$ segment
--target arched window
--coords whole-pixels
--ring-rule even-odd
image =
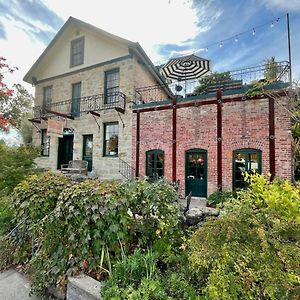
[[[235,150],[233,153],[233,189],[241,189],[246,188],[247,184],[244,180],[244,173],[253,173],[254,171],[260,174],[262,170],[262,166],[261,151],[256,149],[238,149],[240,150]]]
[[[146,152],[146,176],[147,176],[152,180],[156,180],[163,177],[164,175],[164,151],[156,149],[154,150],[150,150]]]

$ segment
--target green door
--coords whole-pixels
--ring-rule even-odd
[[[83,154],[82,159],[88,162],[88,171],[91,171],[92,169],[93,151],[93,135],[84,135],[83,138]]]
[[[67,135],[60,138],[59,137],[58,149],[58,153],[57,168],[60,169],[61,169],[61,164],[66,164],[73,159],[73,135]]]
[[[192,191],[192,196],[201,197],[207,197],[207,151],[198,149],[193,149],[186,152],[185,185],[186,189],[185,190],[187,195]]]
[[[71,113],[73,117],[79,117],[80,115],[80,109],[81,91],[81,81],[80,83],[76,83],[72,85],[72,98]]]
[[[159,179],[163,177],[164,175],[164,152],[161,150],[151,150],[146,152],[146,176],[148,176],[151,182]]]

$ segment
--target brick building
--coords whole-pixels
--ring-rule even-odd
[[[244,187],[243,172],[252,171],[267,173],[289,179],[291,175],[291,148],[290,117],[286,108],[288,104],[284,92],[285,85],[283,75],[265,88],[276,90],[281,96],[276,98],[264,96],[249,99],[244,96],[251,82],[242,78],[233,82],[240,82],[240,86],[221,85],[199,94],[187,93],[179,96],[152,63],[139,44],[118,37],[74,18],[70,17],[23,79],[35,86],[35,102],[33,122],[37,129],[33,136],[34,145],[42,146],[42,154],[36,161],[39,167],[59,169],[61,165],[73,159],[85,160],[89,161],[89,171],[93,168],[100,179],[116,179],[146,176],[153,180],[163,177],[174,182],[179,180],[180,195],[207,196],[218,189],[229,190]],[[287,74],[288,65],[278,65],[281,75]],[[234,80],[236,74],[231,74]]]
[[[220,88],[217,92],[181,98],[164,99],[154,102],[148,101],[149,89],[144,96],[144,103],[138,104],[134,107],[132,157],[132,164],[136,169],[136,176],[163,177],[173,181],[180,180],[180,192],[182,196],[192,191],[192,195],[204,197],[219,189],[230,190],[244,187],[243,172],[254,170],[287,179],[291,179],[291,132],[290,115],[287,109],[288,101],[284,96],[278,98],[259,96],[249,99],[245,98],[244,93],[249,87],[245,85],[238,89],[227,90],[222,92]],[[281,81],[267,87],[280,93],[285,85]],[[139,90],[140,95],[146,90]]]

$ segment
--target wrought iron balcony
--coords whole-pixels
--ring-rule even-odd
[[[33,109],[33,117],[32,121],[37,121],[41,119],[46,119],[50,117],[57,116],[73,119],[80,116],[85,113],[91,113],[95,115],[100,115],[99,112],[104,110],[113,109],[121,113],[125,113],[126,97],[122,92],[115,92],[115,93],[92,95],[79,98],[76,98],[58,102],[52,102],[47,105],[35,106]]]
[[[282,61],[280,62],[275,62],[271,65],[264,64],[232,71],[224,72],[225,76],[217,76],[215,77],[210,75],[202,77],[198,80],[186,80],[176,81],[169,84],[166,84],[175,96],[180,98],[184,98],[192,96],[203,95],[211,93],[215,93],[217,89],[226,90],[239,90],[246,89],[255,83],[263,81],[266,81],[273,84],[279,83],[285,83],[289,81],[289,73],[290,67],[288,61]],[[152,86],[144,87],[136,89],[135,101],[137,104],[162,101],[167,100],[167,97],[162,86],[160,85],[156,85]],[[209,77],[209,80],[204,79]]]

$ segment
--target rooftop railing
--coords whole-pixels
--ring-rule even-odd
[[[46,105],[36,106],[33,109],[34,119],[46,118],[54,116],[60,116],[69,118],[74,119],[75,117],[79,117],[84,113],[90,113],[88,112],[96,113],[103,110],[114,109],[122,113],[126,112],[125,111],[126,97],[122,92],[115,92],[115,93],[92,95],[79,98],[75,98],[57,102],[52,102]]]
[[[172,83],[166,84],[173,95],[181,98],[212,93],[219,89],[223,90],[235,90],[252,85],[257,82],[266,81],[271,83],[280,82],[289,82],[289,63],[285,60],[280,62],[275,62],[271,65],[264,64],[256,66],[244,68],[226,72],[224,76],[218,76],[208,75],[210,76],[209,80],[204,80],[205,76],[195,80],[186,80],[182,79]],[[161,101],[166,100],[172,96],[165,94],[163,87],[160,85],[155,85],[151,86],[136,89],[136,94],[135,101],[137,104]]]

